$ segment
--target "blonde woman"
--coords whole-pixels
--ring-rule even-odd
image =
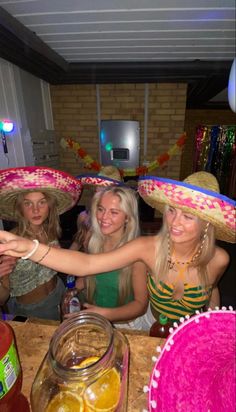
[[[0,253],[16,256],[27,256],[34,261],[41,259],[42,263],[49,267],[76,275],[89,275],[100,272],[117,269],[130,265],[138,261],[145,263],[149,270],[148,281],[150,308],[144,327],[147,327],[157,319],[159,314],[165,314],[172,322],[186,315],[192,315],[197,310],[202,310],[206,307],[214,307],[220,305],[218,283],[224,272],[229,262],[229,257],[226,251],[215,244],[215,239],[236,243],[236,202],[220,194],[218,182],[212,174],[205,172],[198,172],[191,175],[182,182],[151,176],[145,176],[139,179],[139,193],[148,204],[163,213],[164,225],[160,233],[155,236],[140,237],[111,252],[93,255],[70,251],[58,250],[49,250],[48,246],[40,245],[36,249],[33,242],[13,235],[6,232],[0,232],[0,241],[4,242],[0,247]]]
[[[138,322],[127,322],[144,314],[147,308],[146,267],[142,262],[137,262],[120,270],[115,270],[99,274],[93,277],[86,277],[87,295],[88,304],[83,304],[87,311],[99,313],[111,321],[117,323],[126,321],[126,327],[134,328],[138,328]],[[88,246],[88,252],[94,254],[96,253],[109,252],[118,248],[139,235],[139,227],[138,206],[136,194],[132,189],[117,186],[100,191],[95,194],[92,201],[91,210],[91,234]]]
[[[53,169],[36,167],[5,169],[0,172],[0,217],[17,222],[13,231],[15,235],[24,236],[37,242],[42,242],[53,247],[59,247],[59,239],[61,231],[59,221],[59,214],[73,206],[78,199],[81,191],[81,185],[79,181],[64,173]],[[57,275],[57,271],[42,266],[26,259],[18,259],[15,265],[4,279],[5,290],[8,286],[10,295],[9,308],[15,315],[19,315],[59,320],[60,314],[58,308],[65,289],[63,282]]]

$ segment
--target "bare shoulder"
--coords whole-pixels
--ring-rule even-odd
[[[216,246],[215,253],[213,260],[219,264],[223,266],[227,266],[230,260],[230,258],[228,252],[224,249],[220,247]]]
[[[209,274],[212,279],[212,283],[219,280],[225,271],[229,263],[230,259],[229,255],[223,248],[216,246],[214,255],[210,262],[208,266],[209,270]]]

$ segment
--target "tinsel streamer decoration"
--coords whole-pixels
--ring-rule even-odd
[[[194,171],[196,171],[200,170],[200,161],[202,149],[203,144],[207,128],[204,126],[198,126],[196,131],[195,142],[195,150],[194,167]]]
[[[205,170],[205,169],[207,162],[209,152],[210,142],[210,131],[208,127],[204,127],[202,138],[201,146],[201,150],[199,158],[199,166],[198,164],[199,170]]]
[[[214,173],[212,169],[213,161],[214,158],[217,158],[217,141],[218,137],[221,132],[221,128],[218,126],[213,126],[210,131],[209,136],[210,134],[210,140],[208,157],[205,168],[206,171]]]
[[[224,140],[224,146],[222,160],[222,166],[221,170],[222,176],[221,181],[222,187],[222,191],[223,193],[227,193],[229,186],[230,179],[233,168],[233,158],[235,155],[235,141],[236,127],[229,127],[227,128],[223,128],[223,132],[225,137],[223,140]]]

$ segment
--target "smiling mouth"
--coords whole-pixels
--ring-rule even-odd
[[[170,231],[172,234],[176,235],[180,235],[184,232],[181,230],[171,228]]]

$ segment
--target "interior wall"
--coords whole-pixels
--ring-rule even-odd
[[[227,110],[186,110],[185,125],[185,130],[188,137],[185,145],[183,150],[181,163],[180,174],[180,179],[182,180],[192,173],[193,169],[193,162],[195,146],[195,136],[196,130],[199,125],[236,125],[236,114],[229,109]]]
[[[147,149],[144,157],[144,128],[145,106],[145,84],[109,84],[99,85],[99,94],[100,98],[99,111],[97,105],[97,85],[67,85],[51,86],[52,105],[54,124],[58,139],[69,137],[80,143],[81,147],[95,160],[99,162],[99,150],[98,113],[101,120],[134,120],[140,122],[140,138],[141,142],[140,153],[140,166],[144,161],[149,164],[175,144],[177,140],[184,130],[187,84],[148,84],[148,108]],[[76,175],[88,172],[83,161],[71,150],[60,148],[60,165],[62,169]],[[152,174],[178,179],[180,171],[181,153],[177,152],[162,168],[153,169]],[[79,203],[87,202],[83,195]]]

